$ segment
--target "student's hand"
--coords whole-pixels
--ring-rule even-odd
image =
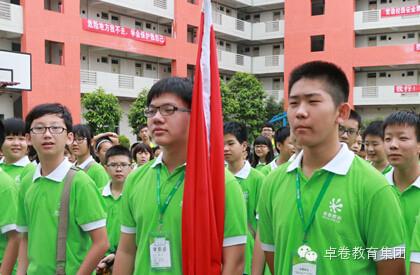
[[[96,271],[98,273],[102,273],[106,270],[109,269],[110,265],[111,267],[113,263],[115,258],[115,254],[109,254],[109,255],[103,258],[97,266]]]
[[[93,147],[95,148],[96,146],[97,140],[103,137],[108,137],[111,141],[113,145],[118,145],[119,143],[119,139],[117,134],[112,132],[104,132],[106,133],[101,133],[97,135],[92,138],[92,142],[91,142]]]

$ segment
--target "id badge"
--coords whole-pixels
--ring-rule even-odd
[[[293,256],[292,269],[292,275],[316,275],[316,261],[318,256],[316,252],[311,249],[308,245],[303,245],[298,248],[297,254]]]
[[[150,262],[150,266],[152,270],[156,271],[163,270],[167,271],[167,270],[171,269],[172,265],[171,260],[171,250],[170,241],[166,234],[160,233],[152,233],[149,238]]]

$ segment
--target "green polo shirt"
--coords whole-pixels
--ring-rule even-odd
[[[10,176],[19,187],[20,184],[22,179],[25,175],[34,171],[35,170],[35,166],[34,164],[30,162],[29,158],[26,156],[24,157],[18,161],[12,164],[7,164],[3,162],[0,163],[0,168]]]
[[[411,262],[417,263],[420,264],[420,211],[416,218],[416,223],[413,232],[412,236],[411,249],[411,256],[410,258]]]
[[[65,176],[73,164],[66,159],[46,177],[41,176],[41,163],[37,166],[34,173],[26,175],[22,182],[22,187],[19,192],[18,227],[18,232],[28,232],[28,255],[29,265],[26,274],[55,274],[56,264],[56,245],[57,241],[59,209]],[[66,274],[76,274],[80,266],[84,260],[90,248],[91,243],[89,231],[106,226],[105,213],[102,207],[99,192],[92,180],[82,171],[78,171],[74,177],[70,191],[69,220],[67,238],[66,261]]]
[[[420,210],[420,176],[416,179],[417,180],[402,192],[396,187],[394,183],[393,176],[394,168],[390,172],[385,175],[386,179],[387,179],[389,184],[393,187],[395,192],[397,193],[400,200],[401,206],[406,227],[406,242],[405,240],[406,248],[406,267],[409,267],[411,248],[411,240],[413,232],[414,227],[416,222],[416,217]]]
[[[108,239],[110,244],[110,248],[108,250],[107,254],[112,253],[116,253],[120,237],[121,227],[121,206],[122,198],[121,200],[122,192],[119,197],[115,198],[112,194],[111,189],[111,183],[108,183],[101,191],[101,192],[105,207],[105,211],[107,214],[107,219],[106,224]]]
[[[391,171],[393,167],[390,165],[389,165],[385,167],[381,173],[384,175],[385,175]]]
[[[260,172],[264,175],[266,176],[278,167],[277,162],[276,164],[277,159],[274,159],[273,161],[266,165],[258,171]]]
[[[110,179],[109,176],[103,166],[95,161],[91,155],[89,158],[79,165],[76,167],[78,167],[83,170],[86,168],[89,163],[93,161],[94,163],[89,168],[86,172],[86,173],[94,182],[98,188],[102,188],[108,183]]]
[[[258,201],[260,193],[261,186],[264,179],[264,175],[255,169],[251,167],[248,161],[245,161],[243,168],[235,174],[235,177],[239,183],[241,187],[246,204],[247,213],[248,231],[248,235],[247,239],[245,261],[246,259],[245,269],[244,274],[251,274],[252,260],[254,244],[254,240],[253,235],[257,230],[257,226],[256,213]]]
[[[11,231],[16,230],[17,212],[17,189],[13,179],[0,168],[0,213],[2,213],[0,216],[0,228],[1,232],[0,237],[0,266],[3,259],[6,248],[7,247],[8,239],[6,234]]]
[[[275,253],[275,268],[276,274],[291,274],[292,266],[292,261],[303,241],[303,225],[298,212],[296,201],[296,175],[300,175],[303,210],[305,223],[312,212],[312,208],[329,173],[334,175],[316,213],[315,218],[308,235],[308,245],[318,254],[317,267],[317,274],[376,274],[375,260],[384,260],[384,253],[373,253],[376,249],[382,252],[392,248],[396,255],[401,257],[404,241],[404,224],[398,200],[391,188],[381,173],[365,161],[355,156],[343,143],[340,150],[334,158],[322,168],[315,171],[309,180],[305,177],[300,166],[304,151],[300,153],[293,162],[283,164],[266,178],[261,191],[260,202],[258,207],[259,221],[258,226],[263,250]]]
[[[145,164],[137,169],[129,175],[126,181],[122,198],[122,221],[121,232],[128,234],[135,234],[137,247],[134,272],[133,274],[139,274],[143,275],[152,274],[156,274],[150,269],[149,240],[150,234],[157,231],[159,214],[157,203],[157,171],[161,168],[161,192],[162,204],[185,171],[185,165],[178,167],[170,174],[162,161],[162,153],[158,158]],[[225,194],[225,224],[223,245],[226,247],[246,243],[247,228],[246,217],[246,208],[241,189],[233,175],[227,172],[225,176],[226,185]],[[176,192],[171,200],[163,217],[163,223],[162,232],[166,233],[170,241],[171,257],[172,269],[159,272],[159,274],[164,275],[182,274],[182,204],[184,185],[183,183]]]

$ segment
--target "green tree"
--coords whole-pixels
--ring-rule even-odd
[[[261,125],[263,124],[267,117],[267,111],[265,105],[266,94],[260,81],[253,75],[246,73],[236,72],[226,86],[230,89],[230,95],[239,106],[234,117],[235,119],[244,123],[249,127],[251,139],[259,134]]]
[[[124,135],[119,135],[119,137],[118,137],[120,145],[121,145],[127,148],[128,149],[130,149],[130,141],[128,137]]]
[[[279,102],[278,102],[272,97],[268,97],[266,100],[266,108],[267,114],[266,121],[270,121],[273,117],[284,112],[284,104],[283,100]],[[276,128],[283,126],[280,121],[274,124]]]
[[[131,106],[128,115],[129,124],[132,129],[132,134],[137,135],[138,128],[143,124],[147,124],[147,119],[144,114],[144,109],[146,106],[146,101],[147,97],[148,89],[143,89],[138,95],[136,99]]]
[[[230,89],[227,85],[226,82],[221,79],[220,82],[220,86],[222,101],[222,105],[224,120],[227,121],[231,121],[235,120],[239,113],[239,103],[237,99]]]
[[[119,124],[120,120],[122,116],[122,110],[119,103],[118,98],[114,95],[105,93],[104,89],[101,87],[90,93],[85,94],[82,99],[82,105],[85,111],[83,115],[91,129],[96,134],[109,131],[114,131]]]

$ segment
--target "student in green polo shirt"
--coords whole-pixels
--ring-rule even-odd
[[[19,237],[16,230],[17,212],[17,189],[13,180],[13,179],[0,168],[0,241],[0,274],[6,275],[11,274],[17,258],[19,245]],[[0,122],[0,147],[2,147],[5,137],[5,129],[1,120]]]
[[[412,112],[402,111],[391,113],[386,119],[383,124],[384,134],[384,144],[385,150],[388,160],[393,167],[393,169],[385,175],[389,182],[395,189],[396,192],[399,196],[406,226],[406,256],[407,269],[409,262],[411,238],[415,222],[415,218],[419,212],[420,208],[420,165],[418,162],[420,151],[420,119],[418,115]]]
[[[359,114],[354,110],[350,110],[350,113],[349,118],[342,121],[339,126],[339,138],[340,142],[346,143],[348,146],[350,150],[352,146],[356,141],[361,127],[361,118]]]
[[[115,145],[106,152],[105,159],[105,165],[107,173],[111,179],[107,185],[100,190],[105,204],[105,210],[107,214],[107,231],[110,247],[105,256],[98,265],[97,272],[102,271],[109,270],[113,264],[120,237],[121,223],[121,197],[124,183],[128,175],[132,170],[130,151],[125,147],[121,145]]]
[[[251,166],[256,169],[260,171],[263,167],[271,162],[274,158],[274,153],[272,144],[270,140],[266,137],[261,135],[256,138],[253,145],[253,152]]]
[[[416,222],[412,235],[411,247],[411,251],[410,262],[411,260],[410,269],[410,274],[413,275],[420,275],[420,211],[416,218]]]
[[[170,77],[159,81],[152,86],[147,97],[147,107],[145,111],[150,132],[154,141],[162,148],[162,153],[154,160],[150,161],[134,171],[127,179],[123,191],[121,236],[113,272],[117,274],[137,274],[145,275],[157,272],[162,275],[177,275],[182,274],[182,203],[184,186],[183,182],[186,164],[191,101],[192,97],[192,82],[186,78]],[[246,213],[246,206],[240,186],[232,175],[228,171],[225,176],[226,183],[225,192],[225,220],[223,250],[223,274],[240,275],[243,271],[247,230]],[[163,257],[149,252],[158,245]],[[165,210],[159,210],[159,199],[166,206]],[[164,269],[157,269],[156,262]],[[159,211],[164,211],[162,216]]]
[[[268,164],[259,171],[265,175],[267,175],[272,171],[282,164],[287,162],[295,152],[295,149],[292,142],[290,135],[290,127],[284,127],[277,130],[276,129],[275,136],[276,149],[279,153],[278,157]]]
[[[108,183],[109,179],[108,175],[103,166],[95,161],[92,156],[93,150],[91,143],[92,139],[92,134],[89,126],[87,125],[80,124],[73,127],[74,140],[70,147],[71,151],[76,157],[77,160],[75,165],[86,172],[95,183],[98,188],[102,188],[104,186]]]
[[[375,168],[383,174],[388,173],[392,168],[388,161],[385,151],[383,137],[384,139],[383,128],[383,121],[372,121],[367,127],[363,133],[363,139],[367,155],[367,159],[370,161],[374,168]]]
[[[248,161],[244,160],[243,156],[248,145],[247,142],[247,131],[245,125],[237,122],[226,122],[224,125],[224,152],[225,160],[228,165],[228,170],[235,176],[241,187],[245,200],[247,209],[248,235],[246,249],[246,261],[244,274],[251,274],[252,259],[254,244],[255,232],[257,231],[256,210],[261,187],[264,177],[261,173],[254,168],[253,169]]]
[[[58,221],[60,213],[60,203],[65,177],[73,165],[64,156],[65,145],[72,143],[73,139],[71,115],[66,107],[57,103],[39,105],[33,108],[26,117],[27,142],[35,148],[40,161],[34,172],[26,175],[22,181],[19,197],[18,222],[18,231],[23,233],[21,248],[26,248],[27,253],[21,253],[28,256],[26,274],[56,274],[56,261],[58,226]],[[67,230],[65,270],[66,274],[91,274],[109,246],[106,233],[106,215],[102,207],[100,195],[93,181],[81,170],[76,172],[70,188],[69,207],[69,214]],[[26,269],[19,265],[19,269]]]
[[[0,162],[0,166],[8,175],[12,177],[17,185],[19,185],[22,179],[26,174],[35,169],[35,167],[30,161],[27,155],[28,147],[25,136],[25,124],[23,120],[16,118],[9,118],[4,121],[5,135],[5,140],[1,148],[4,154],[4,159]]]
[[[385,178],[367,162],[355,156],[344,143],[339,143],[338,130],[339,124],[348,118],[350,110],[348,102],[349,86],[345,73],[334,64],[321,61],[312,61],[299,66],[293,70],[289,79],[289,106],[287,111],[289,123],[298,142],[304,148],[294,160],[279,167],[267,177],[262,187],[258,210],[259,217],[258,226],[261,242],[271,269],[276,274],[384,274],[395,275],[404,274],[403,246],[404,240],[404,224],[398,200]]]

